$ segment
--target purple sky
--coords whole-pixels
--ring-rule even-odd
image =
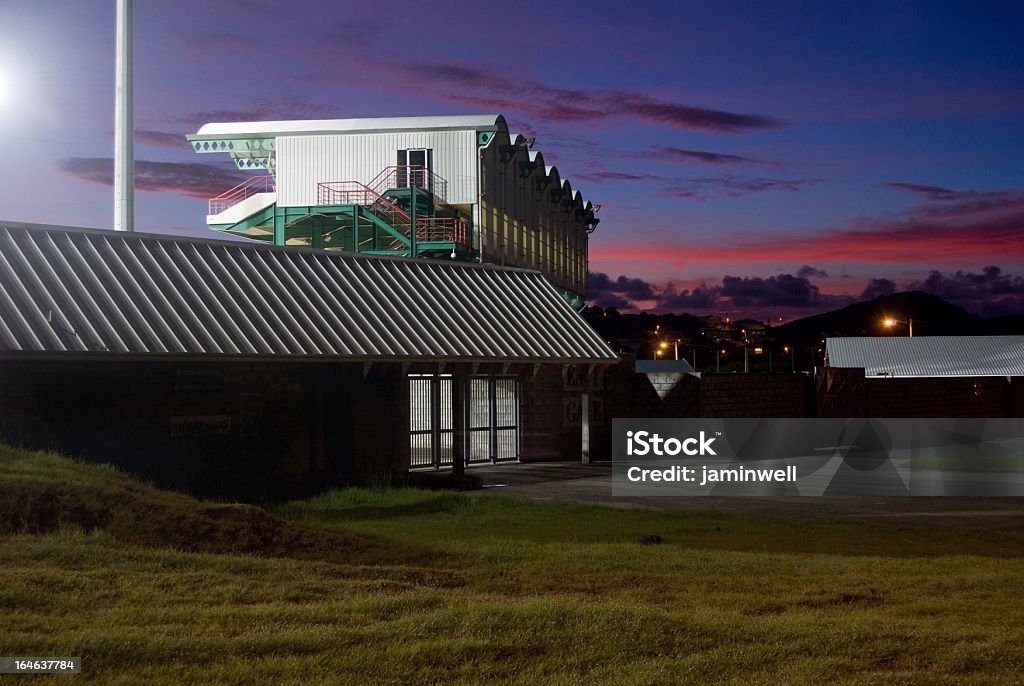
[[[370,3],[152,0],[135,3],[137,220],[139,230],[205,236],[205,200],[245,178],[225,157],[193,155],[183,136],[209,121],[390,116],[501,112],[514,130],[537,138],[537,147],[586,198],[603,205],[591,244],[592,296],[603,305],[790,319],[895,289],[923,288],[983,314],[1024,310],[1024,7],[1019,3],[776,2],[772,3],[475,2],[393,3],[374,11]],[[112,224],[114,0],[4,0],[0,25],[0,127],[6,142],[0,161],[0,219],[108,227]]]

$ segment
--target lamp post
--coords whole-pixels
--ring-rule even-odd
[[[784,349],[784,353],[789,353],[791,356],[791,373],[795,373],[795,349],[785,345]]]
[[[907,324],[909,329],[909,337],[913,337],[913,319],[911,318],[905,321],[903,320],[898,320],[890,318],[886,318],[883,323],[887,327],[892,328],[898,323],[903,324]]]

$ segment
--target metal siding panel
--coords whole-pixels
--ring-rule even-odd
[[[302,261],[302,266],[309,276],[309,282],[315,290],[319,285],[319,291],[327,300],[332,313],[339,321],[338,334],[342,336],[353,355],[369,355],[375,346],[365,332],[370,330],[370,323],[352,304],[342,289],[338,280],[331,277],[323,263],[324,258],[318,255],[315,259]]]
[[[83,241],[74,239],[79,237],[70,237],[65,247],[67,257],[70,253],[69,268],[78,284],[80,294],[93,310],[96,316],[92,323],[102,330],[104,335],[100,340],[105,349],[125,352],[130,349],[126,342],[128,334],[116,326],[118,320],[110,316],[103,306],[108,295],[87,261],[82,249],[89,245]]]
[[[0,245],[0,340],[8,349],[62,352],[71,349],[134,353],[167,353],[301,355],[367,359],[427,359],[613,361],[614,355],[539,273],[431,261],[376,258],[302,250],[53,228],[5,230]],[[51,323],[56,314],[76,335],[65,341]]]
[[[222,353],[226,351],[222,341],[227,338],[214,315],[206,305],[204,299],[197,289],[202,289],[209,296],[209,289],[198,279],[194,269],[188,267],[179,250],[174,251],[182,260],[183,264],[179,265],[162,243],[157,243],[153,249],[154,258],[163,268],[168,280],[177,286],[176,293],[187,294],[190,298],[185,313],[194,317],[199,327],[192,330],[197,340],[205,338],[206,342],[201,349],[204,352]],[[216,338],[218,333],[222,339]]]
[[[226,292],[222,284],[215,279],[199,256],[195,245],[188,244],[185,250],[176,242],[173,254],[177,260],[169,255],[177,268],[199,288],[202,292],[197,292],[197,301],[207,316],[207,330],[211,333],[218,352],[238,353],[255,351],[245,350],[247,346],[243,336],[237,340],[231,334],[230,328],[234,328],[234,321],[221,301],[226,301],[231,306],[236,306],[234,302],[224,297]]]
[[[36,270],[29,261],[27,256],[9,234],[4,237],[6,246],[11,253],[12,262],[21,264],[20,276],[13,264],[9,263],[4,255],[0,254],[0,272],[13,287],[8,294],[8,299],[18,295],[23,304],[22,314],[27,329],[33,331],[33,337],[39,339],[40,349],[47,349],[46,340],[57,350],[67,349],[67,345],[62,339],[53,323],[54,310],[63,318],[61,309],[49,294],[49,288],[42,283]],[[31,296],[33,291],[42,302],[38,302]],[[43,306],[49,311],[44,315],[42,311]],[[33,324],[30,319],[36,319]]]
[[[5,258],[0,263],[0,276],[6,277],[0,280],[0,304],[3,308],[7,322],[4,329],[9,332],[15,344],[30,350],[45,350],[46,346],[37,333],[34,326],[23,312],[25,299],[16,297],[18,282]],[[9,290],[6,283],[13,287]]]
[[[84,303],[89,319],[83,324],[94,334],[94,342],[105,350],[109,350],[113,342],[124,343],[119,336],[93,296],[91,291],[79,277],[79,273],[84,267],[84,263],[73,242],[68,234],[59,235],[62,246],[58,246],[52,234],[47,234],[48,242],[48,251],[56,272],[61,270],[62,281],[72,289],[70,293],[77,303]]]
[[[220,282],[234,297],[230,305],[235,312],[234,325],[240,345],[254,351],[275,353],[287,350],[285,342],[276,334],[265,315],[265,309],[260,307],[263,297],[257,286],[261,282],[248,278],[239,278],[244,270],[231,251],[224,251],[223,255],[214,255],[215,259],[210,260],[210,266],[219,276]]]
[[[881,374],[892,374],[896,376],[1011,376],[1024,374],[1024,336],[931,336],[927,337],[846,337],[828,338],[826,344],[830,366],[864,368],[866,377],[875,377]]]
[[[157,329],[163,327],[162,318],[153,306],[149,296],[139,286],[138,277],[127,269],[117,250],[118,246],[123,246],[123,241],[103,241],[100,245],[105,254],[106,262],[119,284],[129,307],[125,308],[135,316],[134,328],[140,336],[145,335],[149,340],[149,350],[156,352],[167,352],[171,351]]]
[[[289,307],[288,312],[296,322],[299,330],[308,340],[310,353],[337,352],[321,327],[322,318],[304,292],[300,289],[291,272],[290,258],[294,255],[290,253],[275,252],[261,254],[269,266],[270,270],[285,287],[280,293],[288,302]]]
[[[435,290],[449,292],[446,286],[445,274],[433,265],[421,262],[416,270],[404,270],[408,273],[404,275],[399,272],[400,276],[409,278],[405,286],[420,295],[425,301],[426,306],[443,317],[449,334],[456,343],[461,355],[472,355],[488,346],[474,329],[473,322],[466,319],[465,309],[455,297],[449,297],[446,303],[435,294]]]
[[[476,156],[475,133],[467,131],[423,132],[289,136],[277,140],[277,170],[278,204],[283,207],[316,205],[317,184],[322,182],[353,181],[367,183],[387,167],[395,165],[398,149],[427,148],[433,150],[433,171],[448,182],[448,202],[452,204],[468,204],[477,202],[476,185]]]
[[[324,321],[320,330],[325,339],[325,343],[332,353],[342,355],[352,355],[353,350],[344,337],[348,327],[343,324],[335,313],[333,308],[325,299],[326,291],[316,286],[310,279],[311,274],[308,269],[308,260],[300,258],[292,254],[288,263],[289,277],[294,285],[296,293],[301,293],[310,309]]]
[[[198,320],[191,314],[191,309],[181,296],[175,284],[164,271],[160,269],[148,244],[140,241],[135,244],[136,251],[132,253],[137,263],[137,270],[151,280],[153,288],[160,298],[168,319],[176,325],[181,348],[189,352],[202,352],[203,346],[193,329]],[[186,317],[190,318],[194,325],[186,321]]]
[[[79,305],[80,295],[69,290],[69,284],[73,285],[74,279],[64,278],[58,274],[56,263],[62,259],[50,235],[46,234],[37,241],[34,236],[26,236],[26,243],[41,271],[45,271],[49,288],[57,293],[63,302],[59,312],[80,345],[80,350],[91,350],[91,346],[81,335],[82,328],[93,344],[98,344],[100,337],[91,324],[88,316]]]
[[[542,292],[538,293],[535,288],[531,293],[530,285],[524,281],[527,275],[513,272],[509,281],[513,291],[518,291],[520,308],[536,319],[538,327],[549,332],[545,342],[551,347],[544,350],[552,356],[568,357],[572,356],[572,347],[561,326],[560,317],[563,313],[553,309],[551,304]],[[560,309],[564,303],[557,303]]]
[[[518,356],[525,357],[532,357],[544,349],[542,333],[536,329],[527,312],[510,313],[508,293],[493,289],[489,276],[491,269],[481,269],[472,271],[466,270],[463,275],[472,277],[471,287],[488,296],[486,301],[491,307],[485,312],[498,328],[506,332],[502,340],[519,345],[522,351]]]
[[[268,331],[272,334],[277,345],[271,350],[277,354],[301,354],[307,352],[308,348],[296,338],[298,324],[290,314],[287,307],[278,296],[278,292],[283,292],[283,286],[261,260],[257,251],[245,250],[238,253],[238,263],[249,278],[246,284],[253,294],[252,303],[258,313],[259,321],[266,322]]]
[[[414,321],[412,313],[401,299],[388,298],[382,289],[382,284],[379,279],[373,278],[369,271],[373,264],[362,260],[354,260],[348,265],[357,276],[357,282],[365,285],[369,296],[368,303],[389,315],[391,330],[405,338],[402,342],[404,350],[410,352],[415,356],[428,356],[430,352],[430,345],[410,324]]]
[[[160,274],[155,274],[144,266],[135,251],[145,251],[145,243],[135,241],[133,245],[126,242],[121,245],[122,251],[121,258],[123,263],[149,299],[150,306],[158,318],[159,325],[168,341],[167,348],[182,352],[195,351],[195,346],[186,345],[183,339],[190,338],[179,315],[171,305],[165,294],[167,289],[155,283]]]
[[[432,318],[437,320],[435,329],[440,350],[445,350],[448,356],[472,356],[472,348],[465,344],[466,328],[460,325],[456,313],[458,308],[444,306],[435,299],[432,293],[433,287],[416,281],[428,270],[429,265],[425,263],[414,263],[413,268],[403,269],[402,263],[391,263],[393,275],[397,287],[414,296],[417,307],[427,322]]]
[[[402,341],[389,326],[392,320],[388,318],[385,323],[383,317],[387,315],[383,310],[375,311],[379,308],[366,309],[366,305],[373,297],[363,289],[353,273],[351,261],[327,260],[322,265],[338,279],[339,292],[349,304],[352,312],[361,315],[364,311],[369,324],[364,332],[370,339],[370,347],[367,352],[375,352],[382,356],[398,356],[401,351],[409,351],[407,341]]]
[[[462,310],[464,318],[472,322],[478,330],[483,346],[474,351],[474,357],[481,357],[480,353],[484,351],[496,351],[506,356],[518,356],[525,352],[519,341],[508,336],[503,326],[496,323],[490,298],[474,285],[474,271],[463,267],[444,270],[445,291],[451,295],[453,306]]]

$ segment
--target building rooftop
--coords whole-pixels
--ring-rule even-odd
[[[0,222],[0,355],[169,356],[231,358],[298,357],[352,361],[548,363],[613,363],[619,358],[539,272],[456,262],[357,255],[300,248],[122,232]]]
[[[1024,376],[1024,336],[922,336],[918,337],[844,337],[828,338],[826,342],[827,366],[846,368],[864,368],[865,376],[926,377]]]
[[[398,131],[449,130],[495,131],[505,126],[503,116],[496,114],[481,115],[459,115],[311,120],[208,123],[202,126],[197,133],[186,136],[189,141],[249,136],[254,137],[269,137],[290,135],[390,132]]]

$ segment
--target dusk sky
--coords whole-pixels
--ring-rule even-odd
[[[683,3],[607,2],[424,2],[368,3],[249,0],[137,0],[135,7],[137,226],[142,231],[205,236],[206,200],[244,179],[225,156],[195,156],[183,137],[210,121],[504,113],[512,130],[537,138],[536,146],[587,199],[603,205],[591,244],[591,295],[600,305],[791,319],[894,290],[926,289],[983,315],[1024,310],[1024,4],[921,2]],[[6,140],[0,165],[2,220],[111,227],[114,82],[114,0],[0,0],[0,128]]]

